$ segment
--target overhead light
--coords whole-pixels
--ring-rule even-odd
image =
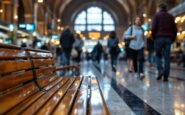
[[[0,9],[0,13],[3,13],[3,11],[4,10]]]
[[[38,0],[38,3],[43,3],[43,0]]]
[[[57,28],[59,31],[61,29],[59,25]]]
[[[58,18],[57,22],[61,22],[60,18],[59,20]]]
[[[143,17],[147,17],[147,13],[146,15],[144,12]]]
[[[149,19],[147,20],[150,22],[153,20]]]
[[[14,18],[16,21],[18,18],[17,14]]]

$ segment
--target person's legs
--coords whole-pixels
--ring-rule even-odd
[[[185,54],[183,54],[183,61],[182,59],[183,63],[183,67],[185,67]]]
[[[170,54],[171,46],[172,40],[171,42],[170,38],[166,38],[165,41],[164,50],[163,54],[164,52],[164,81],[167,81],[170,73]]]
[[[137,74],[138,71],[138,66],[137,62],[138,52],[136,50],[132,50],[132,58],[134,70]]]
[[[144,71],[143,69],[144,57],[144,49],[142,49],[138,51],[138,61],[139,73],[142,73],[143,75]]]
[[[71,52],[72,49],[70,48],[68,48],[64,50],[64,51],[66,58],[66,64],[69,65],[70,64]]]
[[[163,43],[164,45],[163,40],[162,38],[159,38],[155,40],[155,44],[156,58],[156,63],[159,74],[162,74],[164,71],[162,65],[162,60],[161,62],[162,58],[163,45]],[[161,77],[162,77],[162,76],[161,75]]]
[[[152,53],[150,49],[148,52],[148,61],[150,65],[152,62]]]
[[[117,62],[115,54],[113,52],[111,55],[111,62],[112,70],[116,71],[115,70],[115,67],[117,63],[116,60]]]
[[[128,71],[131,72],[132,72],[133,68],[132,63],[132,49],[128,48],[125,49],[127,62],[128,67]]]
[[[132,59],[133,58],[128,58],[130,59],[127,59],[128,68],[129,72],[132,72],[133,71],[133,67],[132,64],[133,66]]]

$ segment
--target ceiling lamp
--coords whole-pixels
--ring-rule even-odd
[[[43,3],[43,0],[38,0],[38,3]]]

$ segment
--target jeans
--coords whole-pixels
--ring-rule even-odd
[[[65,60],[65,65],[70,65],[71,54],[72,48],[63,48],[64,54],[66,59]]]
[[[156,60],[157,68],[159,73],[163,73],[166,78],[168,78],[170,73],[170,53],[172,41],[169,37],[158,37],[157,39],[156,37],[155,44],[156,56]],[[162,58],[164,58],[164,65],[162,62]]]
[[[152,64],[156,61],[155,60],[154,50],[150,50],[148,56],[148,61],[151,65]]]
[[[112,68],[116,66],[117,64],[117,56],[118,58],[117,54],[112,53],[111,56],[111,62]]]
[[[139,50],[135,50],[131,49],[132,57],[133,62],[134,70],[136,73],[144,73],[143,67],[144,61],[144,48],[143,48]]]

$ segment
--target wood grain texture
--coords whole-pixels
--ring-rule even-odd
[[[32,75],[32,71],[25,71],[27,72],[22,72],[15,74],[9,75],[2,77],[0,77],[0,92],[3,91],[8,90],[6,89],[12,88],[23,83],[32,79],[33,78]]]
[[[28,58],[28,57],[27,53],[23,50],[18,49],[14,49],[0,48],[0,58],[1,60],[6,59],[6,60],[9,59],[23,59]]]
[[[32,67],[30,61],[28,60],[20,60],[16,61],[0,61],[0,74],[5,74],[6,73],[19,71],[29,69]]]
[[[41,98],[43,98],[43,95],[47,94],[48,93],[49,93],[49,91],[51,91],[56,90],[59,85],[63,85],[66,81],[66,78],[64,78],[58,77],[57,79],[52,82],[43,89],[48,90],[49,90],[48,92],[41,92],[41,91],[38,92],[28,98],[24,101],[17,105],[13,108],[4,114],[10,115],[15,114],[20,114],[27,109],[32,105],[38,100]]]
[[[28,84],[27,84],[13,91],[9,92],[6,94],[0,96],[0,114],[4,113],[24,100],[35,93],[38,92],[38,89],[33,82]],[[52,81],[50,80],[54,78],[51,75],[50,77],[46,77],[38,80],[38,83],[39,81],[41,87],[45,87],[48,83],[48,81]]]

